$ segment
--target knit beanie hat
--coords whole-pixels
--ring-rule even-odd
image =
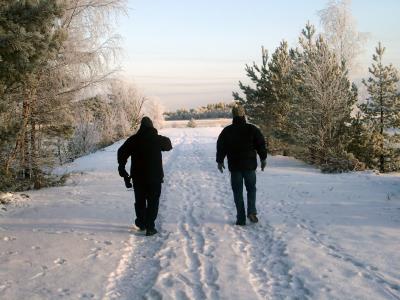
[[[146,116],[142,118],[141,123],[141,127],[152,127],[150,128],[154,127],[153,124],[152,120],[148,117],[146,117]]]
[[[245,115],[245,110],[241,105],[237,104],[234,107],[233,105],[232,112],[232,116],[235,117],[244,117]]]

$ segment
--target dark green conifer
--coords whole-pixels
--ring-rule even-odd
[[[373,64],[369,69],[370,77],[363,82],[367,89],[369,96],[366,103],[359,106],[364,115],[364,121],[372,133],[376,136],[375,140],[379,143],[377,148],[379,149],[378,153],[371,153],[371,156],[376,159],[380,171],[383,172],[397,169],[400,167],[399,162],[399,149],[395,147],[398,137],[397,133],[400,123],[400,98],[398,90],[399,74],[392,64],[386,65],[383,64],[383,56],[386,48],[379,43],[375,50],[373,57]]]

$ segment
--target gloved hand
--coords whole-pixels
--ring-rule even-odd
[[[223,173],[223,169],[225,169],[225,167],[223,163],[218,163],[218,170],[222,173]]]
[[[126,170],[125,171],[125,166],[119,165],[118,168],[119,175],[122,177],[130,177]]]
[[[267,165],[267,160],[265,159],[266,160],[262,160],[261,163],[261,170],[264,171],[264,170]]]
[[[126,188],[132,188],[133,184],[132,186],[131,178],[128,176],[129,177],[124,177],[124,180]]]

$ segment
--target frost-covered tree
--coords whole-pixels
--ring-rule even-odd
[[[144,107],[144,114],[150,118],[153,122],[154,127],[158,129],[162,128],[164,124],[164,109],[162,105],[155,99],[150,99],[145,102]]]
[[[357,88],[348,80],[348,72],[344,61],[337,59],[337,55],[321,35],[316,35],[315,27],[308,23],[300,36],[298,48],[288,49],[287,42],[282,42],[269,60],[266,51],[262,50],[262,62],[260,66],[254,63],[250,66],[246,66],[246,72],[253,84],[245,85],[239,82],[239,86],[244,96],[233,93],[234,98],[244,105],[251,121],[260,126],[268,137],[271,150],[286,149],[329,172],[349,170],[360,167],[359,162],[348,151],[352,122],[351,113],[357,99]]]
[[[108,96],[112,102],[116,115],[115,125],[117,128],[118,136],[122,138],[132,134],[132,131],[136,130],[140,123],[143,114],[143,110],[145,102],[145,97],[141,95],[135,85],[129,82],[121,80],[111,80],[109,89]]]
[[[74,117],[75,122],[74,127],[74,132],[72,137],[68,143],[68,148],[67,160],[73,160],[84,154],[89,153],[97,149],[99,144],[101,140],[101,132],[99,129],[100,122],[96,120],[94,114],[86,107],[81,104],[79,105],[79,109],[76,109]]]
[[[2,148],[1,173],[4,173],[4,178],[9,178],[16,175],[22,178],[32,178],[36,186],[40,186],[40,174],[38,157],[39,153],[37,139],[37,122],[38,91],[42,72],[55,58],[65,38],[65,34],[56,21],[62,17],[64,9],[61,3],[57,1],[40,0],[38,1],[1,1],[0,6],[0,84],[3,88],[1,100],[7,102],[8,109],[14,113],[13,122],[16,126],[16,130],[9,131],[5,125],[8,134],[13,134],[7,138],[7,144]]]
[[[369,69],[370,77],[366,80],[362,80],[367,89],[369,96],[366,103],[359,106],[364,115],[364,120],[373,133],[377,135],[378,146],[379,150],[376,158],[381,172],[400,168],[399,162],[398,151],[394,146],[397,138],[396,134],[389,132],[400,127],[400,98],[398,90],[399,78],[398,72],[392,64],[384,65],[383,58],[385,48],[379,43],[375,50],[373,57],[373,64]],[[371,152],[372,157],[377,155]]]
[[[49,58],[57,52],[63,39],[60,39],[61,33],[55,25],[56,20],[60,18],[64,12],[62,5],[58,1],[44,0],[36,1],[0,1],[0,33],[1,37],[0,50],[0,77],[1,81],[8,89],[23,84],[45,64]]]
[[[144,99],[132,84],[122,81],[113,80],[104,93],[78,101],[74,106],[74,119],[73,134],[72,138],[66,141],[68,150],[67,159],[74,159],[80,156],[109,145],[132,134],[137,128],[143,115],[143,109]]]
[[[319,11],[320,21],[324,31],[323,36],[327,43],[334,51],[339,62],[344,61],[353,75],[358,67],[357,58],[363,51],[366,42],[370,34],[366,33],[358,32],[356,21],[351,12],[351,0],[330,0],[325,8]]]
[[[0,140],[0,172],[12,182],[22,179],[29,185],[22,188],[30,188],[32,181],[35,188],[42,186],[42,174],[44,169],[48,170],[53,160],[53,148],[61,149],[62,141],[72,135],[73,116],[71,102],[79,98],[78,92],[96,84],[103,83],[113,71],[114,58],[117,38],[111,33],[110,21],[113,16],[113,12],[122,7],[123,0],[37,0],[35,1],[1,1],[0,6],[0,93],[1,100],[0,119],[6,123],[0,125],[0,136],[5,137]]]
[[[344,64],[339,64],[335,54],[330,48],[322,36],[315,36],[315,29],[311,24],[307,24],[299,40],[299,48],[291,53],[294,61],[293,76],[293,96],[289,122],[293,127],[293,132],[298,144],[308,149],[308,160],[321,166],[328,171],[339,171],[353,168],[353,158],[347,154],[346,150],[348,141],[348,128],[351,123],[351,112],[357,98],[357,94],[355,86],[351,84],[348,78],[347,71]]]
[[[63,69],[65,74],[69,75],[65,81],[64,89],[59,93],[75,93],[86,89],[86,88],[104,83],[115,71],[117,55],[120,48],[118,47],[119,36],[114,33],[112,25],[119,12],[123,11],[125,0],[62,0],[66,8],[61,20],[61,27],[68,34],[68,38],[63,44],[56,66]]]

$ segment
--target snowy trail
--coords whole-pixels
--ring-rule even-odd
[[[66,186],[28,193],[32,198],[21,207],[4,212],[0,217],[0,299],[400,299],[400,177],[396,175],[378,176],[372,173],[358,173],[326,175],[296,160],[282,157],[269,157],[266,172],[257,172],[257,205],[261,223],[240,227],[234,226],[235,212],[228,172],[221,174],[217,171],[215,161],[215,142],[221,128],[197,128],[193,129],[167,129],[162,132],[172,139],[174,150],[164,154],[165,177],[157,222],[160,232],[157,236],[145,237],[142,233],[128,231],[133,217],[133,193],[124,189],[123,184],[116,171],[116,151],[120,143],[78,160],[67,168],[75,173]]]

